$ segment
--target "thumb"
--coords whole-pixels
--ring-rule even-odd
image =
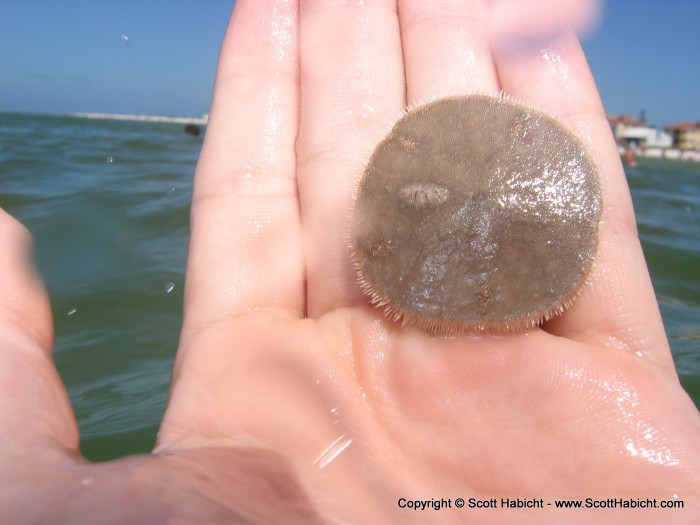
[[[51,354],[53,343],[53,328],[48,298],[44,287],[31,262],[31,238],[27,230],[7,213],[0,209],[0,432],[3,436],[3,446],[0,450],[0,462],[13,458],[36,455],[35,443],[65,451],[76,452],[78,444],[78,429],[65,388],[55,368]],[[12,469],[1,469],[9,474]]]

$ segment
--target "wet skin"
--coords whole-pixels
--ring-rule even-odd
[[[537,48],[516,52],[494,46],[487,33],[493,3],[484,0],[327,2],[318,0],[237,0],[220,58],[211,115],[195,178],[183,324],[168,404],[153,453],[102,464],[88,464],[79,456],[77,427],[68,397],[52,362],[53,332],[47,295],[31,266],[28,233],[7,214],[0,215],[0,523],[102,524],[173,523],[395,523],[478,524],[611,523],[645,525],[694,523],[700,507],[700,416],[678,381],[638,239],[626,179],[591,75],[576,37],[567,32]],[[433,336],[388,320],[361,292],[348,252],[349,211],[366,160],[406,106],[437,97],[501,90],[556,117],[584,143],[598,171],[603,201],[595,262],[580,296],[569,310],[537,328],[510,335]],[[398,500],[456,499],[653,497],[684,500],[685,509],[600,510],[453,508],[421,513],[400,508]],[[441,199],[411,188],[404,199],[431,202]]]

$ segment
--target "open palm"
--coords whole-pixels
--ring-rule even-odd
[[[27,271],[27,235],[8,215],[0,215],[0,291],[0,419],[5,443],[0,458],[0,519],[4,523],[505,523],[627,523],[633,516],[639,523],[690,523],[700,512],[700,418],[678,382],[640,248],[624,174],[592,79],[576,38],[565,35],[535,51],[491,46],[485,30],[488,0],[341,2],[278,0],[238,0],[221,54],[210,121],[195,181],[183,327],[168,407],[154,453],[95,466],[77,457],[77,429],[64,389],[51,363],[52,329],[45,293],[35,276]],[[601,173],[604,205],[597,258],[588,284],[572,309],[542,327],[510,336],[435,337],[388,321],[359,291],[347,247],[352,196],[366,159],[405,106],[439,96],[501,90],[554,115],[585,142]],[[588,498],[683,499],[685,510],[560,510],[554,500]],[[542,501],[544,508],[503,509],[501,500]],[[470,497],[488,506],[494,497],[498,508],[469,508]],[[413,500],[427,502],[426,511],[402,508]],[[451,500],[439,511],[434,510],[440,500]],[[456,509],[457,497],[468,505]]]

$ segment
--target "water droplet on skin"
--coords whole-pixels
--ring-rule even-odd
[[[333,417],[333,423],[336,424],[340,423],[341,418],[340,407],[335,407],[330,410],[330,413]]]
[[[463,67],[469,68],[473,68],[476,64],[476,55],[475,50],[471,49],[463,52]],[[461,81],[464,77],[460,77]]]
[[[542,57],[549,67],[551,72],[560,76],[565,80],[569,80],[570,76],[569,68],[567,64],[563,59],[560,53],[554,49],[550,48],[546,48],[541,50]]]
[[[321,470],[327,466],[352,444],[352,440],[344,434],[340,436],[327,447],[323,451],[312,463],[316,464]]]
[[[175,288],[175,284],[173,282],[169,282],[165,284],[164,289],[165,293],[167,294],[171,293],[174,289]]]

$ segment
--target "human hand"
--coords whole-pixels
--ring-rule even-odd
[[[697,516],[700,457],[700,421],[696,410],[678,382],[642,254],[625,177],[592,79],[576,38],[567,35],[534,54],[492,47],[484,29],[489,3],[485,0],[430,2],[383,1],[334,2],[279,0],[238,0],[221,54],[210,121],[195,180],[183,326],[168,406],[154,454],[95,465],[79,459],[77,429],[66,394],[51,361],[52,329],[47,299],[38,278],[28,270],[28,235],[10,216],[0,214],[0,423],[4,445],[0,451],[0,523],[228,523],[247,520],[258,523],[481,523],[604,522],[685,523]],[[354,190],[365,160],[406,105],[438,96],[502,90],[555,116],[584,141],[600,171],[604,203],[599,249],[589,283],[570,311],[539,328],[508,336],[436,337],[392,323],[360,293],[347,249],[348,218]],[[598,510],[453,508],[456,498],[582,499],[587,497],[683,499],[685,510]],[[417,511],[399,508],[399,498],[411,500],[451,499],[452,509]]]

